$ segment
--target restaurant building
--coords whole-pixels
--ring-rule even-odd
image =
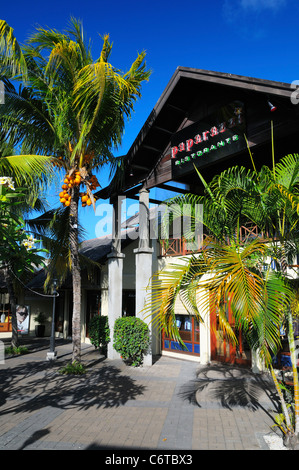
[[[236,165],[252,168],[249,150],[253,156],[256,167],[272,164],[272,134],[276,160],[290,153],[296,153],[298,148],[299,110],[294,99],[296,92],[291,84],[190,68],[178,67],[125,157],[121,177],[117,174],[109,186],[99,192],[98,197],[109,200],[115,211],[115,227],[111,253],[107,256],[108,284],[108,305],[109,325],[113,325],[116,318],[122,315],[122,290],[123,274],[127,262],[132,264],[132,257],[135,257],[135,282],[131,282],[135,290],[135,315],[142,318],[147,292],[153,273],[165,266],[171,257],[175,256],[177,260],[190,252],[182,237],[175,237],[166,245],[150,237],[150,204],[161,204],[165,198],[163,192],[202,194],[203,189],[194,167],[198,168],[207,182],[226,168]],[[180,327],[180,333],[188,350],[183,350],[177,342],[153,332],[152,352],[188,357],[203,363],[213,360],[256,366],[255,360],[241,334],[238,349],[223,340],[218,329],[216,311],[203,312],[207,322],[199,324],[181,305],[177,307],[177,323]],[[119,224],[120,210],[120,198],[139,200],[139,229],[138,246],[125,255],[121,249]],[[243,227],[244,231],[255,233],[256,227]],[[113,358],[116,353],[110,347],[109,354]],[[232,317],[228,304],[228,317]],[[151,362],[150,353],[146,361]],[[217,327],[210,329],[210,323]]]
[[[84,241],[82,248],[86,254],[101,262],[102,268],[97,279],[91,284],[86,283],[82,292],[82,341],[88,340],[88,320],[95,314],[107,315],[112,336],[114,321],[122,315],[134,315],[144,319],[143,312],[152,275],[165,266],[174,257],[179,263],[182,255],[188,255],[191,251],[182,237],[174,235],[167,245],[151,235],[152,222],[156,220],[155,206],[159,206],[171,194],[185,193],[202,194],[203,189],[194,167],[198,168],[206,181],[230,166],[241,165],[252,169],[249,148],[258,169],[264,164],[272,166],[272,134],[274,138],[275,156],[277,160],[290,153],[296,153],[298,148],[299,109],[294,98],[296,91],[290,84],[198,69],[178,67],[123,160],[122,168],[107,187],[97,192],[97,198],[108,201],[113,207],[114,212],[112,237]],[[187,349],[183,350],[179,344],[157,331],[151,330],[152,342],[151,349],[145,358],[145,364],[151,364],[153,354],[165,354],[188,358],[205,364],[213,360],[236,363],[254,368],[258,365],[241,334],[238,349],[223,340],[217,326],[217,317],[215,311],[203,312],[207,321],[201,325],[179,303],[177,307],[177,323]],[[64,293],[60,300],[60,309],[59,313],[61,334],[65,337],[71,335],[70,324],[71,287],[64,286]],[[122,223],[121,218],[122,205],[126,201],[138,201],[138,214]],[[108,349],[108,358],[119,357],[110,342]],[[243,229],[255,234],[255,227],[244,227]],[[232,315],[228,304],[228,316]],[[217,328],[209,328],[212,323]],[[147,318],[150,327],[152,322]]]

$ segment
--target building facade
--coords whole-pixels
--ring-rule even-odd
[[[122,313],[122,285],[123,273],[127,262],[135,256],[135,290],[136,306],[135,315],[141,317],[146,300],[146,290],[155,271],[166,264],[171,257],[189,254],[182,237],[174,237],[167,246],[157,246],[157,241],[150,236],[150,203],[160,205],[165,199],[163,192],[202,194],[203,187],[196,174],[194,167],[198,168],[206,181],[227,168],[236,165],[252,168],[251,153],[257,168],[272,164],[272,135],[274,139],[275,156],[276,160],[297,150],[298,109],[291,99],[293,91],[292,85],[247,77],[188,68],[178,67],[124,159],[124,171],[121,178],[117,175],[110,185],[98,193],[98,197],[110,200],[114,207],[115,217],[114,239],[107,263],[108,277],[108,308],[109,324],[113,326],[115,319]],[[255,368],[259,366],[240,331],[238,349],[222,339],[216,313],[211,306],[208,312],[202,312],[206,322],[200,324],[178,304],[177,309],[177,324],[187,349],[183,350],[177,342],[163,335],[153,340],[152,353],[187,356],[204,364],[212,360],[242,364]],[[120,240],[121,232],[119,228],[120,198],[139,200],[139,232],[138,245],[129,256],[121,251]],[[254,237],[255,227],[242,227],[243,232],[250,231]],[[227,315],[231,319],[232,313],[228,302]],[[115,357],[115,351],[109,350],[110,357]],[[159,333],[153,332],[154,339]],[[147,361],[151,363],[150,354]]]
[[[205,323],[200,323],[186,311],[182,305],[176,305],[176,318],[186,349],[182,349],[177,342],[152,328],[151,318],[145,317],[143,312],[150,286],[152,275],[165,266],[174,258],[179,261],[182,255],[187,255],[192,251],[185,243],[182,237],[174,236],[166,246],[154,236],[153,225],[157,220],[153,207],[158,207],[171,194],[185,193],[202,194],[203,188],[195,172],[195,166],[207,181],[228,167],[239,165],[252,168],[249,150],[253,155],[256,166],[271,165],[272,157],[272,134],[274,138],[275,154],[276,159],[297,151],[297,131],[299,123],[299,109],[291,100],[293,90],[290,84],[189,68],[178,67],[128,152],[123,158],[124,168],[121,175],[116,174],[110,185],[96,193],[97,198],[109,201],[114,210],[112,238],[85,241],[82,247],[86,255],[100,262],[102,266],[97,280],[83,282],[82,297],[82,341],[88,341],[88,321],[94,314],[108,315],[111,336],[115,320],[123,315],[135,315],[147,321],[151,329],[152,346],[145,358],[145,364],[152,364],[152,354],[165,354],[188,358],[205,364],[213,360],[236,363],[254,368],[259,367],[240,332],[238,349],[223,340],[217,324],[217,316],[212,307],[204,313]],[[61,290],[56,319],[57,336],[71,337],[71,288],[66,284]],[[127,221],[125,225],[121,223],[121,208],[124,201],[138,201],[138,216]],[[49,318],[51,310],[50,302],[28,296],[22,300],[32,311],[46,309]],[[108,349],[108,358],[119,357],[110,342]],[[254,233],[254,227],[242,227],[243,231],[250,230]],[[229,303],[226,314],[231,315]]]

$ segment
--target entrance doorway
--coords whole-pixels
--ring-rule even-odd
[[[233,330],[238,341],[236,345],[230,342],[223,331],[221,330],[219,322],[219,315],[213,301],[211,299],[210,304],[211,339],[211,360],[233,364],[237,364],[247,366],[251,366],[251,351],[247,342],[241,330],[236,329],[234,325],[235,324],[229,299],[225,304],[225,310],[226,316]]]
[[[123,290],[122,301],[122,316],[135,316],[135,312],[136,298],[135,290]]]
[[[184,345],[170,337],[163,330],[162,335],[162,348],[164,351],[180,353],[188,355],[200,356],[200,327],[199,322],[194,316],[190,315],[180,314],[182,315],[175,315],[176,319],[176,323],[179,333]]]

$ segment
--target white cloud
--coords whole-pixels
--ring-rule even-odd
[[[224,18],[228,23],[234,23],[239,20],[240,21],[244,20],[250,14],[257,18],[265,12],[269,14],[276,14],[282,8],[289,4],[290,4],[290,0],[224,0],[222,10]]]
[[[243,9],[250,10],[248,9],[255,10],[261,10],[265,9],[272,10],[277,10],[286,4],[286,0],[242,0],[240,1],[240,5]]]
[[[223,0],[222,11],[223,18],[228,28],[236,32],[238,36],[246,40],[252,40],[259,41],[270,35],[265,24],[264,19],[265,17],[268,21],[270,17],[276,17],[281,14],[281,10],[294,5],[299,0]]]

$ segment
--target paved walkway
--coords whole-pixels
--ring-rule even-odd
[[[90,345],[82,344],[82,362],[89,368],[86,376],[67,376],[59,374],[58,369],[71,359],[71,343],[62,340],[56,341],[57,361],[47,361],[48,339],[42,341],[32,341],[29,354],[18,357],[6,357],[4,365],[0,365],[0,450],[12,449],[65,450],[86,450],[90,449],[112,451],[119,449],[128,451],[145,450],[158,453],[197,450],[263,450],[268,448],[262,436],[271,433],[272,418],[276,403],[272,400],[271,383],[264,377],[251,374],[248,370],[220,365],[201,366],[191,361],[175,359],[163,356],[158,358],[151,367],[132,368],[127,366],[120,360],[107,360]]]

